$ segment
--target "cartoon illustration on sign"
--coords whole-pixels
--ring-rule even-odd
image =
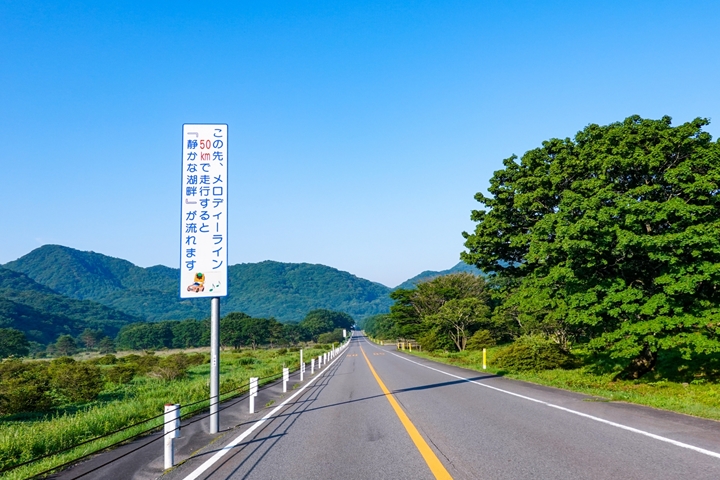
[[[187,291],[194,292],[204,292],[204,287],[205,277],[203,273],[197,272],[194,277],[194,283],[187,287]]]

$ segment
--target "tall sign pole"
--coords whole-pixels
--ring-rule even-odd
[[[181,298],[211,297],[211,353],[210,388],[210,433],[217,433],[219,429],[219,337],[220,297],[227,296],[227,246],[228,124],[184,124],[182,134],[182,164],[180,294]]]

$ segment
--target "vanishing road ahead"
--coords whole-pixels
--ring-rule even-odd
[[[395,351],[395,347],[380,347],[357,335],[346,350],[311,381],[293,391],[297,395],[251,432],[244,433],[253,422],[240,427],[164,476],[169,479],[240,479],[420,479],[443,478],[468,479],[654,479],[720,479],[720,434],[719,423],[626,404],[603,402],[593,398],[442,365]],[[257,418],[273,411],[268,407]]]

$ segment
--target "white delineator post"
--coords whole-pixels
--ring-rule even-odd
[[[174,465],[174,449],[173,440],[180,436],[180,404],[165,404],[164,411],[164,470],[171,469]]]
[[[287,393],[287,386],[289,379],[289,368],[285,367],[284,369],[283,367],[283,393]]]
[[[315,360],[313,357],[311,360],[311,374],[314,375],[315,364]]]
[[[258,389],[258,377],[250,377],[249,382],[249,414],[253,414],[255,410],[254,407],[254,400],[257,395]]]
[[[305,366],[303,360],[303,351],[301,348],[300,353],[300,381],[304,381],[304,374]]]

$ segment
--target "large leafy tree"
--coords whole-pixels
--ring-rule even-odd
[[[524,154],[520,161],[514,156],[504,160],[504,168],[494,173],[487,197],[479,192],[475,197],[485,209],[473,211],[472,218],[477,224],[474,234],[464,233],[467,251],[461,255],[466,262],[504,278],[509,295],[506,311],[518,321],[563,336],[591,339],[590,345],[626,362],[626,375],[637,377],[653,368],[659,352],[674,350],[688,357],[720,351],[720,298],[717,291],[720,280],[720,147],[703,128],[709,121],[700,118],[673,128],[669,116],[654,121],[634,116],[607,126],[590,125],[571,139],[552,139]]]
[[[428,281],[420,283],[413,289],[397,289],[391,295],[395,303],[391,308],[390,318],[395,322],[394,330],[400,337],[409,338],[421,338],[428,334],[429,330],[437,330],[442,335],[450,335],[450,319],[460,305],[466,307],[470,303],[458,301],[472,299],[479,305],[487,306],[489,295],[485,278],[468,273],[458,273],[438,277]],[[478,319],[476,313],[480,312],[480,308],[473,308],[473,313],[468,316],[460,315],[471,323],[459,330],[452,328],[459,337],[456,345],[460,350],[464,349],[468,326],[476,324]],[[483,317],[487,313],[483,310]]]
[[[437,313],[427,317],[426,321],[434,325],[442,332],[449,336],[459,351],[465,350],[468,338],[473,327],[479,324],[484,320],[488,321],[490,310],[486,303],[475,297],[468,297],[466,298],[449,300],[440,307]]]
[[[0,328],[0,359],[11,356],[26,356],[29,352],[29,343],[24,333],[18,330],[11,328]]]

